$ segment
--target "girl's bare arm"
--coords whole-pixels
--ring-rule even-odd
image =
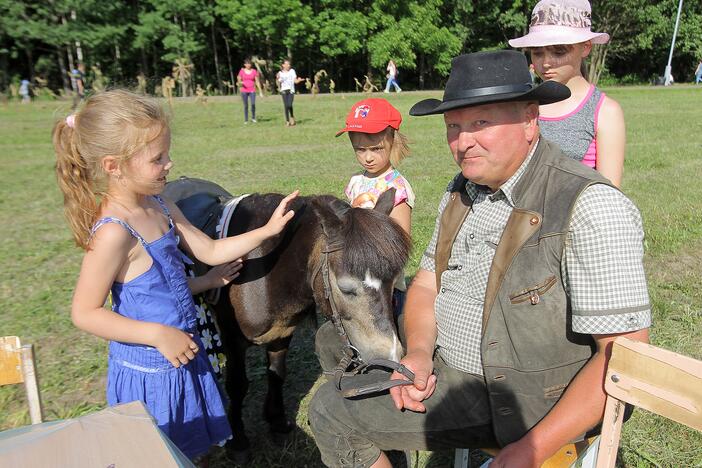
[[[299,192],[295,191],[282,200],[272,215],[267,224],[259,228],[240,235],[223,239],[213,240],[192,225],[185,217],[175,204],[167,201],[168,206],[181,239],[182,244],[185,249],[199,260],[209,265],[217,265],[229,262],[242,257],[258,246],[265,240],[281,232],[294,215],[293,211],[288,209],[289,205],[297,196]]]

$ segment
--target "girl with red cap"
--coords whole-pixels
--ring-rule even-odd
[[[402,119],[400,112],[384,99],[371,98],[360,101],[353,105],[346,119],[346,126],[335,135],[338,136],[347,131],[358,162],[363,167],[363,171],[353,176],[345,188],[345,193],[352,207],[373,208],[381,194],[390,189],[395,189],[394,207],[389,216],[409,234],[411,225],[411,212],[415,202],[415,195],[409,183],[395,167],[403,159],[409,155],[408,139],[399,130]],[[396,313],[400,313],[406,289],[404,277],[399,277],[395,283],[394,302]]]
[[[621,186],[625,149],[625,127],[622,109],[616,101],[606,96],[583,76],[583,62],[592,50],[593,44],[603,44],[609,42],[609,34],[591,31],[591,8],[588,0],[541,0],[533,9],[528,35],[508,41],[512,47],[526,49],[530,54],[536,73],[545,81],[552,80],[566,85],[571,90],[571,97],[560,102],[540,106],[539,126],[541,134],[547,139],[559,145],[566,155],[595,169],[617,186]]]

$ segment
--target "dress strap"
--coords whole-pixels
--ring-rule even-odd
[[[91,238],[100,227],[106,224],[111,223],[115,223],[120,225],[130,232],[133,237],[137,238],[142,245],[145,246],[147,245],[146,241],[142,238],[140,234],[135,230],[127,223],[120,219],[113,217],[104,217],[97,221],[93,226],[90,232],[90,236]]]
[[[154,195],[154,198],[159,204],[163,210],[169,221],[169,227],[173,229],[174,225],[170,212],[165,203],[161,197],[157,195]]]

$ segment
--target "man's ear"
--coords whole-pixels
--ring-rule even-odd
[[[525,115],[525,135],[527,139],[530,143],[535,139],[538,134],[538,126],[539,106],[537,102],[529,102],[524,109]]]

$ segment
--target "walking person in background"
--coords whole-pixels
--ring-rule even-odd
[[[291,66],[291,62],[287,59],[283,61],[281,70],[276,74],[276,78],[280,86],[280,92],[284,103],[285,121],[285,126],[296,126],[293,109],[293,104],[295,92],[295,84],[302,82],[305,78],[298,77],[295,71]]]
[[[603,44],[609,41],[609,34],[591,31],[591,8],[588,0],[541,0],[533,9],[528,35],[508,41],[512,47],[526,49],[529,53],[536,72],[543,81],[554,81],[565,85],[571,90],[571,98],[555,103],[541,106],[539,110],[539,126],[544,137],[560,146],[566,155],[595,169],[607,178],[618,188],[621,184],[625,152],[625,126],[623,113],[619,104],[607,96],[593,84],[589,83],[583,74],[583,62],[590,53],[594,44]]]
[[[700,60],[695,72],[695,83],[696,85],[700,83],[702,80],[702,60]]]
[[[250,59],[244,59],[244,68],[241,68],[237,76],[237,80],[240,90],[244,108],[244,125],[248,124],[248,117],[249,111],[248,107],[249,99],[251,102],[251,122],[256,123],[256,107],[255,103],[256,99],[256,90],[257,88],[262,98],[263,96],[263,92],[260,83],[257,70],[252,68],[252,63]]]
[[[73,108],[77,107],[78,104],[84,99],[85,95],[85,65],[82,63],[78,63],[76,68],[71,71],[71,80],[74,86],[74,90],[76,94],[73,101]]]
[[[23,79],[20,84],[19,93],[21,97],[21,102],[24,104],[31,102],[30,87],[31,84],[29,80]]]
[[[384,91],[386,93],[390,93],[390,87],[393,86],[398,93],[402,91],[397,81],[398,70],[393,60],[389,60],[387,67],[386,66],[387,74],[386,73],[387,80],[386,87]]]

